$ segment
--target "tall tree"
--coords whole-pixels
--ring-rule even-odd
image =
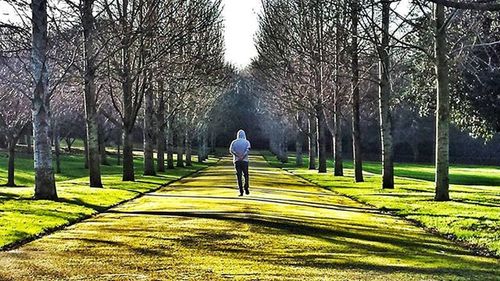
[[[448,201],[449,199],[449,126],[450,120],[449,77],[449,73],[447,58],[448,51],[446,35],[446,24],[445,7],[440,4],[435,4],[434,8],[435,30],[435,68],[437,80],[436,88],[437,98],[436,121],[436,154],[435,159],[436,163],[435,184],[436,191],[435,196],[435,200],[440,201]]]
[[[89,176],[89,181],[90,187],[102,187],[100,165],[101,161],[100,157],[99,148],[98,120],[97,105],[97,97],[95,81],[96,68],[95,59],[96,61],[95,40],[95,20],[93,10],[94,0],[82,0],[81,16],[82,20],[84,47],[83,53],[84,57],[84,88],[85,110],[86,131],[87,153]]]
[[[390,52],[389,48],[390,38],[389,30],[390,18],[390,0],[382,0],[382,23],[380,44],[378,48],[379,64],[379,101],[380,127],[382,159],[382,188],[387,189],[394,189],[394,174],[392,130],[392,122],[390,106],[391,90],[389,79],[390,67]]]
[[[51,141],[49,132],[50,126],[50,96],[47,64],[47,46],[48,42],[47,27],[47,0],[32,0],[31,4],[32,16],[32,52],[31,56],[32,64],[32,75],[34,79],[34,86],[32,98],[32,113],[33,127],[34,149],[35,189],[35,193],[34,197],[37,199],[48,199],[52,200],[57,199],[56,185],[52,165],[52,160]]]
[[[360,121],[360,95],[359,66],[358,33],[359,11],[360,7],[359,6],[358,0],[351,0],[351,9],[350,13],[351,21],[351,44],[350,48],[351,66],[352,101],[352,137],[354,169],[354,177],[356,182],[363,182],[362,157]]]

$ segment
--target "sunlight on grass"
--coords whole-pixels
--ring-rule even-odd
[[[107,213],[70,227],[65,230],[28,244],[17,251],[0,253],[0,278],[8,276],[14,280],[47,280],[70,279],[105,280],[313,280],[495,280],[500,273],[498,260],[474,255],[450,241],[431,234],[406,222],[311,184],[304,180],[278,169],[269,167],[262,157],[252,156],[251,161],[251,196],[238,197],[232,165],[227,158],[216,166],[116,208]],[[36,279],[30,272],[39,274]]]
[[[500,190],[495,179],[500,177],[500,171],[493,167],[457,168],[466,171],[468,180],[473,174],[481,178],[481,182],[495,182],[496,185],[489,186],[460,185],[452,184],[450,189],[451,202],[437,202],[433,201],[434,193],[434,183],[429,181],[415,180],[403,177],[396,177],[395,181],[396,189],[392,190],[381,190],[381,177],[370,173],[365,174],[365,182],[361,183],[353,182],[353,169],[345,169],[345,177],[334,177],[331,172],[326,174],[319,174],[304,167],[300,168],[295,167],[291,164],[287,164],[283,167],[289,171],[328,189],[344,194],[381,209],[391,210],[398,214],[419,222],[427,227],[435,229],[443,234],[452,235],[464,242],[478,245],[500,255]],[[407,169],[417,178],[422,169],[428,170],[431,168],[415,168],[416,165],[409,165]],[[271,154],[266,154],[266,159],[276,166],[283,166]],[[490,174],[489,171],[497,171]]]
[[[114,165],[110,166],[102,166],[102,180],[105,188],[88,188],[87,170],[83,166],[83,155],[66,155],[62,157],[62,173],[57,175],[57,189],[59,198],[57,202],[32,199],[34,179],[32,161],[29,155],[20,155],[16,162],[16,182],[21,187],[0,187],[0,247],[39,235],[49,230],[77,221],[146,192],[153,190],[161,185],[177,179],[207,165],[195,163],[193,167],[172,170],[153,176],[141,176],[142,163],[140,158],[136,158],[136,182],[121,182],[121,166]],[[0,182],[6,174],[3,155],[0,153]],[[215,159],[211,159],[209,163],[214,163]]]

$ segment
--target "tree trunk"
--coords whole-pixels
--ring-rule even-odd
[[[318,106],[316,113],[318,132],[318,143],[319,163],[318,172],[321,173],[326,173],[327,171],[326,147],[326,123],[325,116],[321,107],[322,106]]]
[[[342,106],[340,97],[341,91],[340,83],[341,79],[340,67],[341,59],[341,33],[343,29],[340,25],[339,18],[340,15],[337,15],[336,20],[336,29],[337,35],[335,43],[335,73],[334,80],[335,78],[334,89],[334,126],[333,131],[334,169],[334,176],[343,176],[343,159],[342,152],[343,154],[342,141],[342,118],[341,110]]]
[[[177,135],[177,159],[176,166],[179,167],[184,167],[183,154],[184,144],[184,140],[183,135],[180,131]]]
[[[86,136],[84,138],[83,144],[84,142],[84,168],[87,169],[89,168],[88,162],[89,164],[88,155],[88,144]]]
[[[449,125],[450,119],[448,66],[447,61],[447,47],[446,32],[445,9],[443,5],[435,4],[434,9],[434,13],[436,25],[435,53],[436,63],[437,87],[437,103],[436,126],[436,152],[435,196],[435,201],[447,201],[450,199],[449,194]]]
[[[208,133],[205,129],[205,131],[203,135],[203,160],[207,160],[209,157],[208,140]]]
[[[156,175],[154,164],[154,148],[153,139],[154,141],[153,114],[154,110],[153,105],[153,91],[151,81],[152,83],[152,75],[150,70],[148,79],[149,85],[144,92],[144,125],[143,136],[144,168],[144,175]]]
[[[100,166],[101,162],[99,149],[97,111],[97,99],[95,83],[95,74],[96,70],[95,63],[96,56],[95,52],[94,39],[95,33],[94,29],[93,0],[83,0],[82,20],[84,39],[84,88],[85,110],[86,123],[87,145],[89,176],[89,183],[90,187],[102,187]]]
[[[124,129],[123,134],[123,167],[122,180],[125,181],[135,181],[134,167],[133,156],[133,145],[132,134],[130,130]]]
[[[70,138],[66,138],[65,140],[67,147],[68,153],[70,153],[71,155],[72,149],[72,143],[73,143]]]
[[[101,161],[99,162],[103,165],[110,165],[107,158],[106,149],[106,144],[104,134],[105,133],[101,130],[103,129],[99,129],[100,132],[98,138],[99,149],[100,157]]]
[[[165,127],[161,125],[161,128],[158,128],[157,137],[157,171],[160,172],[165,172],[165,141],[166,143],[165,136]]]
[[[163,99],[163,92],[160,92],[159,95],[158,108],[158,112],[156,120],[157,122],[157,130],[156,134],[157,146],[157,168],[158,172],[165,172],[165,161],[164,157],[165,153],[165,145],[166,141],[165,134],[166,134],[165,129],[165,107]],[[158,82],[159,91],[163,91],[163,82]]]
[[[198,163],[202,163],[205,159],[204,160],[204,155],[203,140],[204,136],[203,133],[199,133],[197,139],[198,146],[197,155],[198,159]]]
[[[216,152],[216,139],[215,132],[213,131],[211,132],[210,143],[210,152],[215,154]]]
[[[192,136],[188,129],[186,132],[185,141],[185,146],[186,156],[185,163],[186,161],[186,166],[192,166]]]
[[[337,109],[337,104],[335,104],[336,112],[334,115],[334,141],[333,139],[334,147],[334,176],[343,176],[343,159],[342,152],[343,154],[342,141],[342,130],[341,117],[337,110],[341,110],[339,105]]]
[[[60,144],[59,127],[56,121],[55,123],[53,127],[53,138],[55,150],[56,173],[58,174],[61,173],[60,151]]]
[[[121,147],[119,142],[117,145],[117,165],[121,165]]]
[[[43,0],[32,0],[31,4],[32,12],[32,48],[31,57],[34,82],[34,89],[32,99],[32,114],[34,145],[35,192],[34,197],[37,199],[48,199],[52,200],[57,199],[56,185],[52,165],[52,155],[49,131],[50,125],[50,109],[49,84],[47,66],[47,1]]]
[[[174,169],[174,160],[173,156],[174,152],[174,139],[173,122],[172,118],[169,118],[167,125],[167,168],[170,169]]]
[[[316,169],[316,140],[317,142],[316,131],[317,127],[316,124],[316,120],[314,117],[310,117],[309,120],[309,133],[308,137],[309,147],[309,169],[312,170]]]
[[[296,156],[296,166],[298,167],[302,167],[303,163],[302,147],[303,145],[303,136],[302,132],[298,131],[296,138],[295,146]]]
[[[17,139],[15,138],[9,138],[8,141],[8,178],[7,182],[5,186],[10,187],[14,187],[16,186],[15,181],[15,148],[17,143]]]
[[[351,10],[351,33],[352,37],[351,44],[351,69],[352,75],[351,79],[352,87],[352,131],[353,153],[354,170],[355,174],[355,182],[363,182],[362,165],[361,137],[360,126],[360,114],[359,105],[360,101],[359,82],[359,70],[358,47],[358,17],[359,5],[358,0],[353,0]]]
[[[390,105],[391,91],[389,81],[389,69],[390,65],[389,48],[389,36],[390,4],[389,0],[384,0],[382,3],[382,25],[381,44],[378,51],[380,61],[379,62],[379,103],[380,125],[382,160],[382,164],[383,168],[382,173],[382,189],[394,189],[394,172],[393,153],[392,130],[392,121],[390,109]]]
[[[29,134],[26,135],[27,151],[29,153],[33,153],[32,142],[32,136]]]

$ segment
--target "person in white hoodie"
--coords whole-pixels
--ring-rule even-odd
[[[237,134],[237,139],[233,140],[230,146],[229,150],[233,157],[233,162],[236,170],[239,192],[240,190],[240,196],[244,196],[243,195],[244,190],[246,194],[249,195],[249,175],[248,170],[249,160],[248,156],[249,152],[251,146],[249,141],[246,139],[246,135],[243,130],[239,130]],[[245,181],[243,186],[242,176],[244,176]]]

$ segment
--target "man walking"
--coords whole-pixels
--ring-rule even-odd
[[[249,160],[248,156],[250,148],[250,142],[246,139],[246,135],[243,130],[239,130],[237,134],[237,139],[233,140],[230,146],[229,150],[233,157],[233,161],[236,171],[239,190],[240,192],[240,196],[243,196],[243,190],[249,196],[249,179],[248,168]],[[245,180],[244,186],[242,180],[242,173]]]

